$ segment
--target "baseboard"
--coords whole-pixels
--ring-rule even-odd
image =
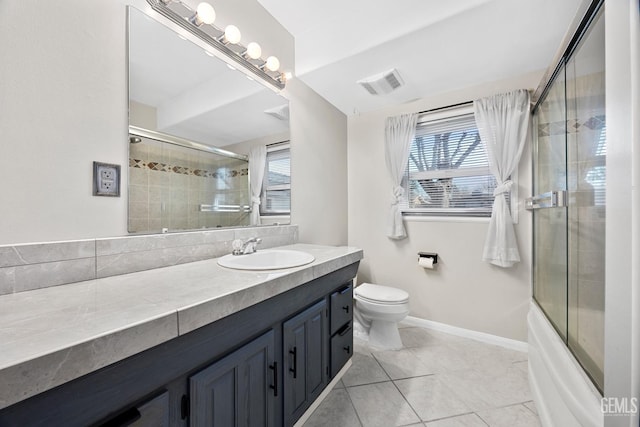
[[[294,427],[302,427],[304,423],[308,420],[313,413],[328,395],[339,381],[340,381],[342,377],[352,365],[352,359],[350,358],[343,367],[336,375],[333,379],[325,388],[315,401],[311,405],[294,425]]]
[[[402,323],[439,331],[453,335],[459,336],[490,344],[499,346],[513,350],[524,352],[528,352],[528,343],[526,342],[515,340],[494,335],[453,326],[442,323],[410,316],[406,317]]]

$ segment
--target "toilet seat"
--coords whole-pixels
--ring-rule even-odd
[[[376,285],[368,283],[364,283],[355,288],[354,292],[356,299],[376,304],[387,305],[397,305],[406,304],[409,299],[409,294],[403,290],[380,285]]]

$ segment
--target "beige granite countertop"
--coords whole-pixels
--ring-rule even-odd
[[[358,248],[295,244],[280,248],[303,250],[315,256],[315,262],[297,268],[269,271],[244,271],[228,269],[218,266],[217,259],[213,259],[59,286],[0,296],[0,409],[167,341],[362,259],[362,251]]]

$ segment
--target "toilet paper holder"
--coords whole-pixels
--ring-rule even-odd
[[[437,253],[425,252],[418,252],[418,255],[419,259],[424,258],[430,258],[434,261],[433,262],[434,265],[438,263],[438,255]]]

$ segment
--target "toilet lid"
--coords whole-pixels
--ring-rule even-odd
[[[356,296],[360,297],[360,298],[374,302],[381,302],[389,304],[399,304],[406,303],[409,298],[409,294],[401,289],[367,283],[363,283],[355,288],[354,292]]]

